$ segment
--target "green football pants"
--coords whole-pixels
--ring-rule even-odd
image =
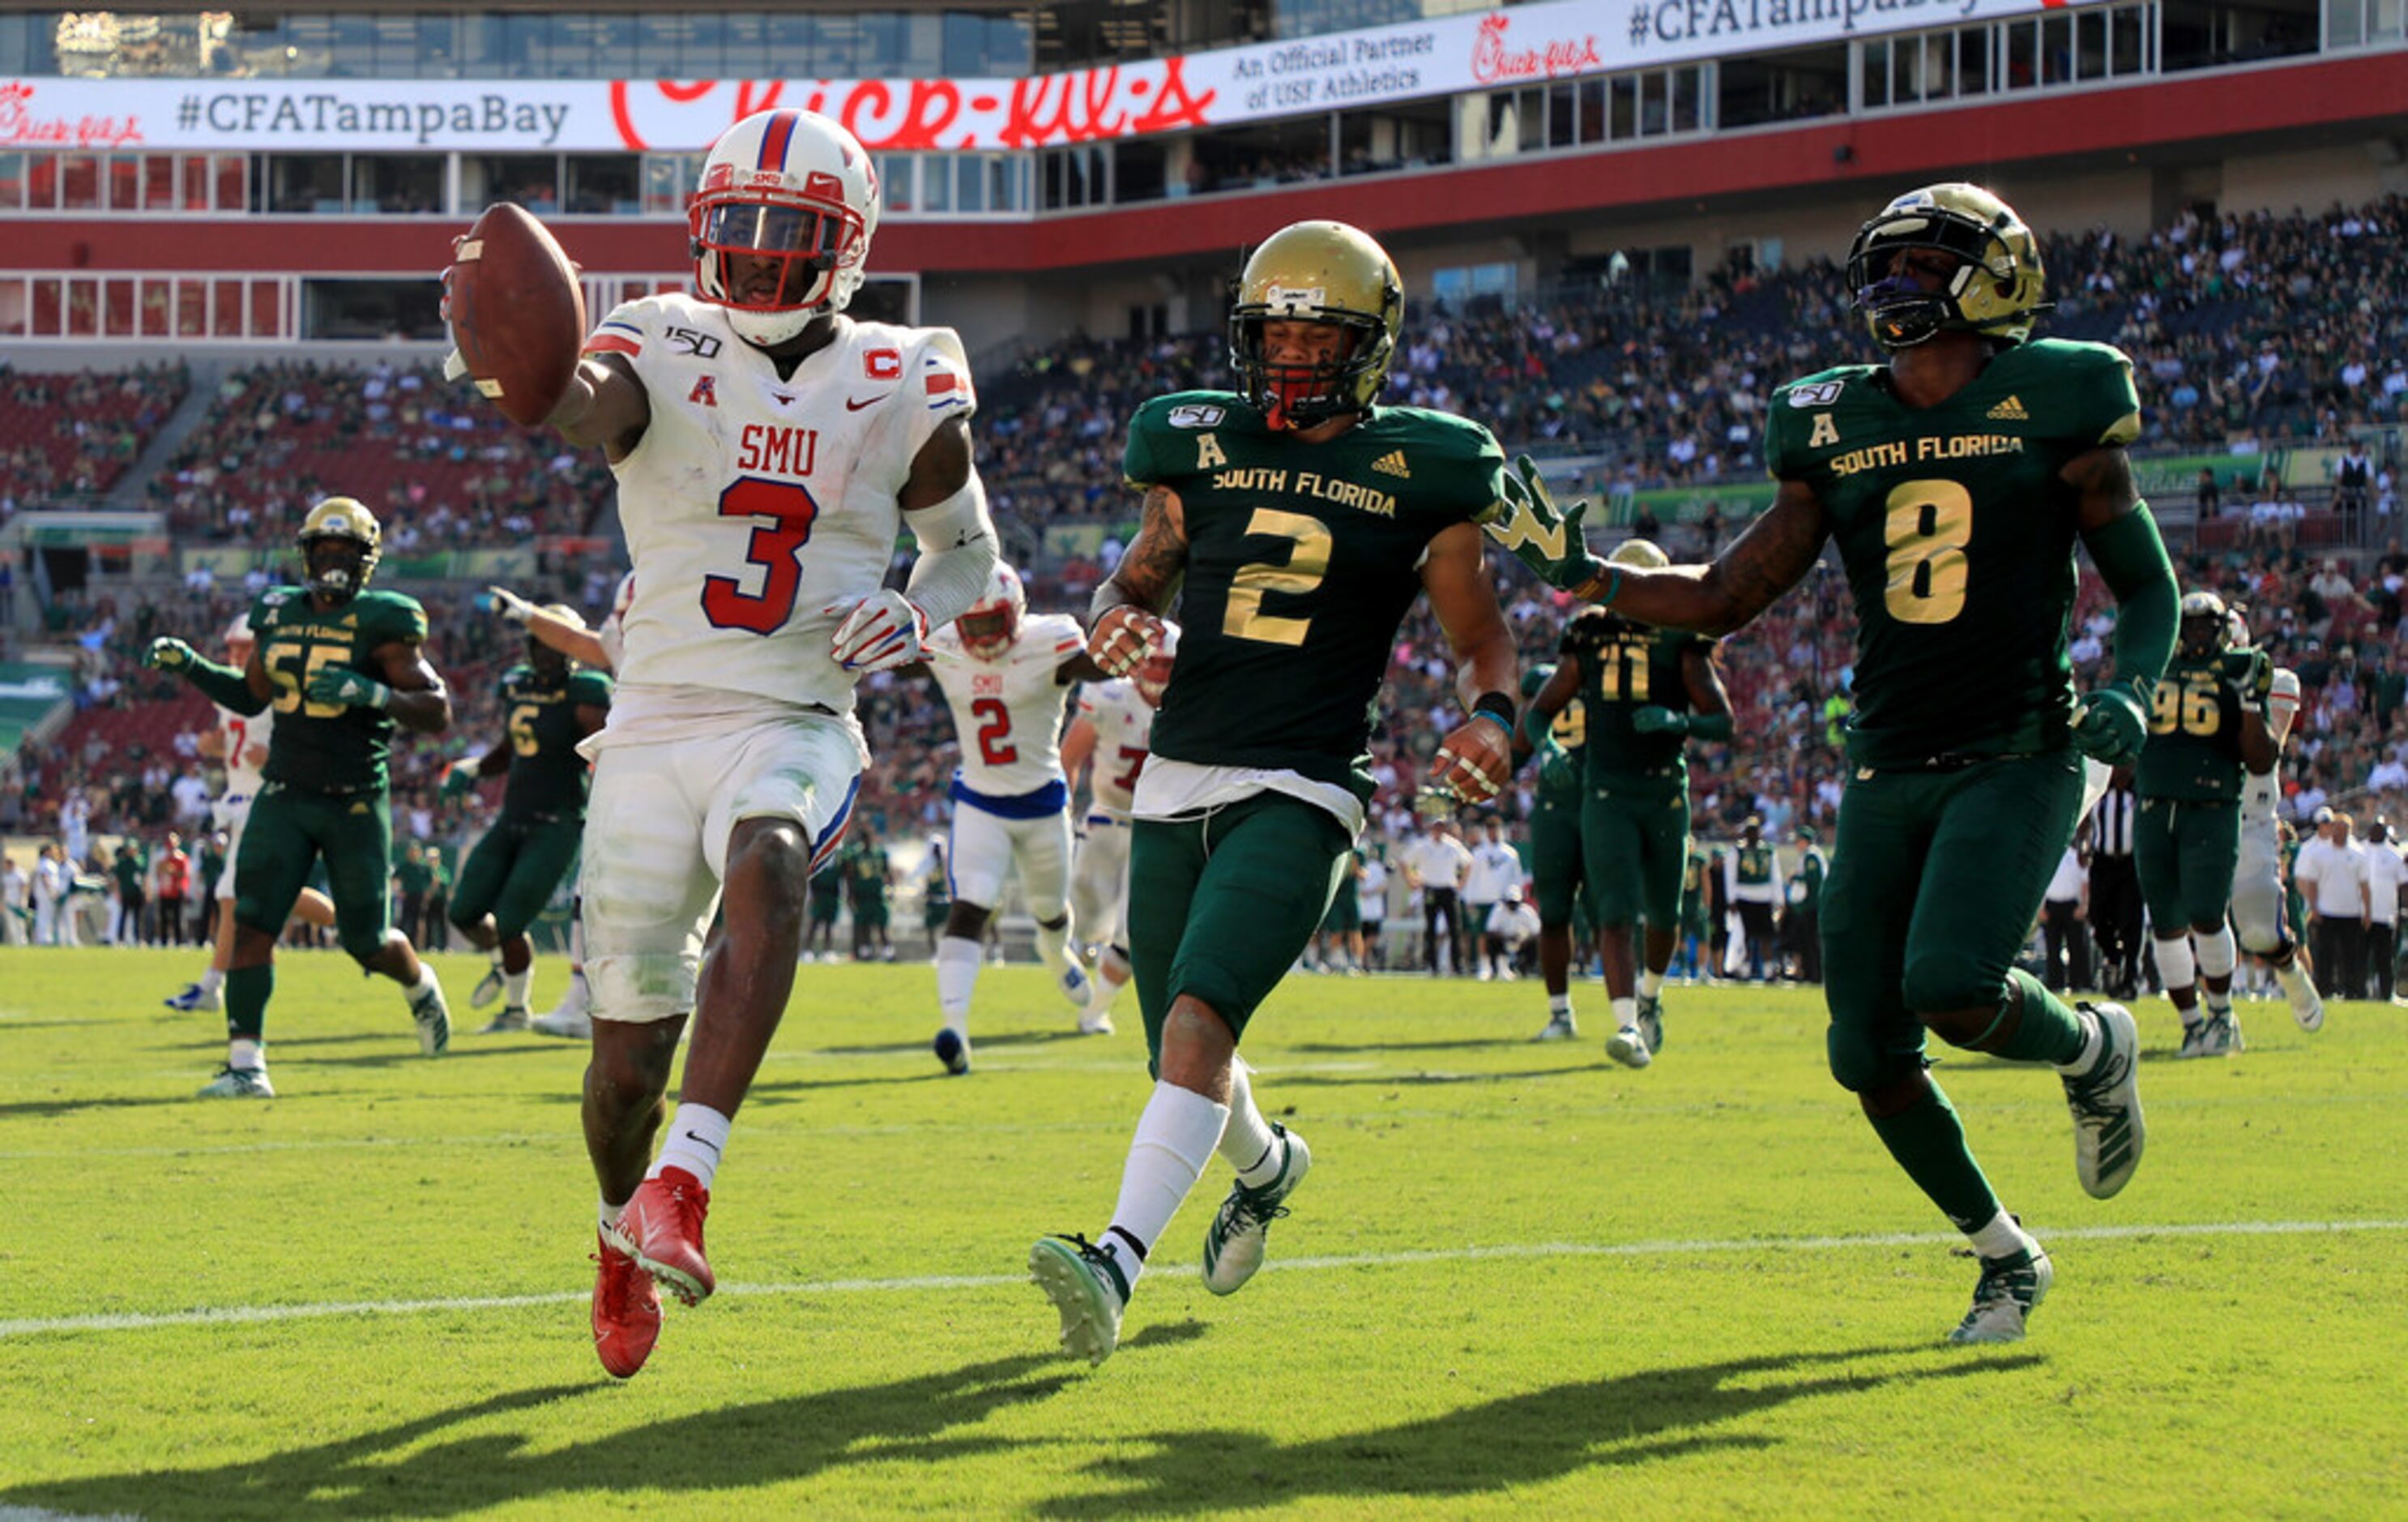
[[[513,819],[505,813],[472,850],[459,874],[449,904],[448,920],[464,930],[490,912],[494,915],[496,934],[505,940],[520,936],[540,914],[577,856],[584,822],[577,818],[551,820]]]
[[[2195,926],[2221,926],[2226,918],[2240,853],[2239,805],[2232,801],[2194,801],[2143,798],[2138,816],[2134,841],[2137,874],[2155,936],[2172,940]]]
[[[236,924],[274,938],[280,935],[312,871],[322,857],[341,948],[363,962],[381,949],[389,927],[387,884],[390,872],[391,828],[387,794],[381,789],[351,795],[313,795],[270,782],[254,797],[235,870]]]
[[[1162,1026],[1173,1002],[1184,994],[1213,1008],[1240,1040],[1253,1013],[1301,955],[1322,921],[1352,843],[1344,826],[1325,810],[1284,795],[1266,791],[1191,819],[1136,822],[1132,832],[1126,926],[1130,962],[1147,1034],[1150,1066],[1158,1069]]]
[[[1660,780],[1591,779],[1584,784],[1581,816],[1581,845],[1590,899],[1599,925],[1612,927],[1643,923],[1669,930],[1679,926],[1683,878],[1686,868],[1690,814],[1685,784],[1669,787]]]
[[[1831,1071],[1842,1087],[1860,1092],[1879,1088],[1923,1066],[1925,1029],[1917,1014],[1992,1006],[2001,998],[2013,961],[2028,938],[2047,886],[2070,840],[2084,777],[2077,754],[2068,750],[2045,754],[1995,758],[1953,770],[1856,770],[1845,787],[1821,914]]]

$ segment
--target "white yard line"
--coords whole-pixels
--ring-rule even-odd
[[[1266,1267],[1283,1272],[1380,1268],[1508,1259],[1675,1256],[1687,1255],[1826,1251],[1918,1245],[1956,1246],[1964,1240],[1956,1234],[1901,1232],[1802,1238],[1663,1240],[1618,1243],[1529,1243],[1276,1259]],[[0,1340],[89,1332],[135,1331],[190,1326],[232,1326],[350,1315],[394,1315],[514,1310],[586,1300],[587,1290],[523,1295],[222,1307],[158,1314],[131,1313],[0,1320]],[[2045,1242],[2180,1238],[2277,1236],[2408,1231],[2408,1220],[2336,1220],[2138,1225],[2040,1229]],[[741,1297],[796,1297],[997,1288],[1027,1282],[1025,1273],[851,1279],[780,1284],[721,1285],[719,1295]],[[1191,1278],[1200,1271],[1193,1265],[1171,1265],[1152,1272]]]

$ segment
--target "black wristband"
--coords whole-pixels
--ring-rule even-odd
[[[1503,691],[1491,691],[1483,694],[1475,700],[1469,711],[1475,715],[1485,713],[1502,724],[1510,735],[1515,731],[1516,714],[1514,702]]]

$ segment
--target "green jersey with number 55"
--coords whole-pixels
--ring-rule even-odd
[[[307,697],[309,680],[327,669],[354,671],[380,683],[388,680],[374,653],[393,643],[423,644],[428,630],[424,610],[413,597],[394,591],[366,590],[330,611],[317,609],[304,586],[280,586],[265,591],[249,614],[260,659],[276,689],[272,703],[277,716],[263,773],[265,782],[314,793],[341,795],[383,790],[388,783],[386,761],[394,721],[380,710],[323,704]]]
[[[2126,445],[2139,431],[2139,405],[2128,357],[2106,345],[2047,339],[2005,348],[1958,394],[1929,409],[1910,409],[1894,393],[1885,367],[1855,366],[1826,370],[1776,391],[1767,423],[1767,460],[1773,477],[1810,485],[1824,507],[1853,593],[1859,643],[1848,754],[1859,767],[1908,767],[1937,756],[2039,753],[2066,745],[2073,699],[2066,646],[2074,592],[2078,493],[2058,475],[2071,460],[2097,447]]]
[[[1380,406],[1336,438],[1315,444],[1269,429],[1260,413],[1231,393],[1186,392],[1148,401],[1131,422],[1124,466],[1131,485],[1167,487],[1180,496],[1188,548],[1178,657],[1151,734],[1153,754],[1198,764],[1288,770],[1370,796],[1367,748],[1398,627],[1421,588],[1420,567],[1431,538],[1451,525],[1474,520],[1500,499],[1503,455],[1486,428],[1446,412]]]

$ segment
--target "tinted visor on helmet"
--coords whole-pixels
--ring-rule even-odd
[[[1869,320],[1875,338],[1886,348],[1902,348],[1925,341],[1958,318],[1956,296],[1967,280],[1988,278],[1985,263],[1992,252],[1993,234],[1973,222],[1935,207],[1904,210],[1877,219],[1859,233],[1850,255],[1847,275],[1856,310]],[[1950,257],[1949,272],[1935,290],[1927,286],[1932,276],[1916,272],[1907,255],[1917,250],[1936,251]]]
[[[1383,324],[1378,319],[1356,314],[1322,312],[1310,317],[1269,314],[1261,305],[1240,305],[1232,314],[1230,329],[1231,364],[1240,377],[1247,401],[1264,413],[1272,429],[1309,427],[1340,415],[1363,410],[1358,385],[1377,357]],[[1296,323],[1340,330],[1342,338],[1331,358],[1272,364],[1266,334],[1271,323]]]
[[[1014,634],[1016,622],[1012,610],[1008,604],[991,603],[977,607],[958,618],[955,627],[965,649],[976,654],[992,654],[1009,646]]]
[[[778,310],[815,305],[826,298],[832,276],[859,230],[858,219],[809,206],[726,200],[701,208],[695,234],[698,255],[711,260],[727,307],[749,310]]]

